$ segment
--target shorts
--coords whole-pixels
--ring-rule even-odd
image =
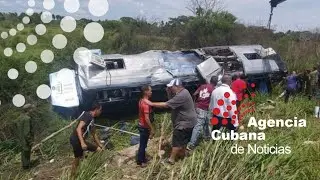
[[[174,129],[172,139],[172,147],[186,147],[189,142],[191,139],[193,128],[189,128],[185,129]]]
[[[80,141],[78,138],[72,137],[70,139],[70,145],[71,143],[73,150],[75,159],[76,158],[82,158],[83,156],[83,150],[81,146]],[[87,146],[87,150],[91,152],[95,152],[96,151],[98,147],[97,146],[87,142],[85,142]]]

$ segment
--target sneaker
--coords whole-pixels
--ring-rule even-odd
[[[186,150],[191,151],[195,148],[189,144],[188,144],[186,148]]]
[[[142,164],[137,164],[140,168],[144,168],[148,166],[147,165],[146,163],[140,163]]]

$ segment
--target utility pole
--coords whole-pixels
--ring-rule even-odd
[[[271,25],[271,24],[273,13],[274,8],[276,8],[278,4],[282,3],[283,2],[287,0],[270,0],[270,3],[269,1],[271,8],[271,10],[268,23],[268,28],[270,31]]]
[[[275,8],[271,6],[271,10],[268,23],[268,28],[270,31],[272,18],[273,14],[273,10]]]

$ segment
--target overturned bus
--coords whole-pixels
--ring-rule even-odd
[[[52,105],[56,107],[88,109],[93,102],[97,101],[105,106],[104,111],[109,112],[125,110],[133,104],[136,104],[140,94],[140,87],[144,85],[151,85],[153,92],[152,101],[162,101],[166,100],[166,94],[165,89],[167,84],[174,78],[180,78],[184,83],[184,85],[192,94],[201,83],[208,82],[212,76],[220,76],[224,74],[228,74],[232,75],[236,73],[244,74],[252,82],[266,81],[269,80],[276,81],[282,78],[287,72],[285,63],[281,59],[279,55],[271,48],[265,49],[259,45],[250,45],[248,46],[228,46],[208,47],[184,51],[175,51],[151,50],[143,53],[131,55],[113,54],[102,55],[101,53],[95,53],[89,50],[83,51],[80,60],[75,60],[77,63],[75,70],[63,70],[50,75],[50,82],[53,93],[51,97]],[[60,73],[69,73],[69,75],[56,75]],[[64,93],[69,91],[69,95]],[[60,92],[56,91],[60,88]],[[70,90],[65,91],[66,88]]]

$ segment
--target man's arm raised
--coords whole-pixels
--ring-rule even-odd
[[[169,108],[168,104],[165,102],[152,102],[148,100],[145,99],[144,101],[150,106],[158,108]]]

